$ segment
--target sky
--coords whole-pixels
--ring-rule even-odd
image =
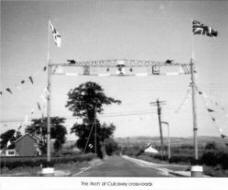
[[[197,95],[197,108],[198,134],[202,136],[220,136],[214,124],[223,129],[224,133],[228,135],[228,99],[228,88],[227,84],[228,58],[228,27],[227,23],[228,13],[228,1],[171,1],[112,0],[106,1],[1,1],[1,84],[0,89],[4,91],[1,97],[1,132],[18,127],[29,114],[29,119],[41,117],[41,113],[37,108],[36,103],[42,101],[40,97],[47,84],[47,73],[41,70],[47,63],[48,41],[48,20],[50,19],[62,37],[62,48],[57,48],[51,38],[49,51],[52,63],[62,63],[69,59],[74,59],[79,61],[109,59],[134,59],[164,61],[168,59],[173,59],[178,62],[189,63],[193,50],[197,69],[196,80],[198,88],[207,94],[209,99],[217,102],[225,110],[215,112],[216,123],[212,121],[206,110],[202,96]],[[75,120],[69,110],[65,107],[67,99],[67,92],[84,82],[93,81],[101,85],[107,95],[121,100],[123,104],[105,106],[104,114],[98,117],[104,122],[116,124],[115,137],[148,136],[158,136],[159,132],[156,107],[149,104],[158,98],[167,102],[162,107],[162,120],[170,122],[170,136],[181,137],[191,137],[193,133],[191,97],[178,113],[175,112],[185,97],[190,81],[190,75],[177,76],[124,77],[92,77],[52,76],[52,98],[51,115],[66,117],[66,125],[69,132]],[[211,38],[204,36],[192,35],[191,19],[195,19],[218,30],[218,38]],[[28,76],[35,74],[33,85],[28,80]],[[13,94],[8,93],[3,90],[8,87],[13,90]],[[18,85],[24,78],[27,82],[23,85]],[[75,135],[68,135],[69,139],[74,139]],[[168,131],[164,126],[164,136]],[[30,114],[34,108],[34,114]]]

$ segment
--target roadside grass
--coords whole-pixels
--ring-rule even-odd
[[[7,168],[3,168],[2,171],[1,175],[2,177],[13,176],[17,177],[18,176],[35,177],[36,177],[40,176],[39,172],[40,173],[42,169],[41,167],[18,167],[11,170],[10,170]],[[82,161],[84,162],[74,162],[62,163],[56,164],[55,163],[54,168],[56,171],[61,170],[59,171],[64,171],[68,172],[72,174],[79,172],[81,167],[86,167],[89,165],[87,161]]]
[[[209,176],[216,177],[228,177],[228,171],[227,169],[225,170],[218,165],[219,166],[212,167],[204,165],[203,167],[204,169],[204,173]]]
[[[37,176],[38,171],[42,170],[41,169],[41,167],[29,167],[21,166],[23,167],[18,167],[13,169],[5,168],[7,167],[1,168],[1,177],[13,176],[17,177],[18,176],[27,176],[31,177],[33,176]]]
[[[55,170],[69,171],[72,174],[74,174],[80,171],[81,168],[86,167],[90,164],[89,163],[88,161],[82,161],[84,162],[79,162],[63,163],[55,165]]]

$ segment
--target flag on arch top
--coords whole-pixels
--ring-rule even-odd
[[[192,23],[192,31],[194,35],[207,35],[209,37],[217,37],[218,35],[218,31],[214,29],[212,29],[212,27],[205,25],[200,22],[196,20],[193,20]]]
[[[51,22],[52,21],[49,21],[49,25],[53,38],[54,41],[56,46],[59,47],[61,47],[61,44],[62,42],[60,33],[58,32]]]

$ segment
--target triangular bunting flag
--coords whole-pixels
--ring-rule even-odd
[[[6,88],[6,92],[7,90],[10,94],[14,94],[13,93],[10,88]]]
[[[40,111],[41,109],[41,107],[39,102],[37,102],[37,106]]]
[[[33,84],[34,82],[32,76],[30,76],[28,77],[31,83]]]
[[[207,108],[207,111],[210,112],[214,112],[214,110],[209,108]]]

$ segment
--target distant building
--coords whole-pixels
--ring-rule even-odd
[[[30,134],[26,134],[16,140],[15,143],[15,147],[16,155],[19,156],[36,156],[41,155],[41,152],[38,145],[39,141],[40,140],[36,137],[30,135]]]
[[[6,149],[5,152],[5,156],[17,156],[16,150],[14,149]]]
[[[149,144],[144,151],[145,153],[154,154],[158,154],[159,153],[157,149],[156,151],[156,149],[152,147],[152,144]]]
[[[5,148],[0,151],[0,156],[39,156],[42,154],[40,149],[39,146],[39,138],[36,137],[29,134],[25,134],[19,138],[14,142]]]

